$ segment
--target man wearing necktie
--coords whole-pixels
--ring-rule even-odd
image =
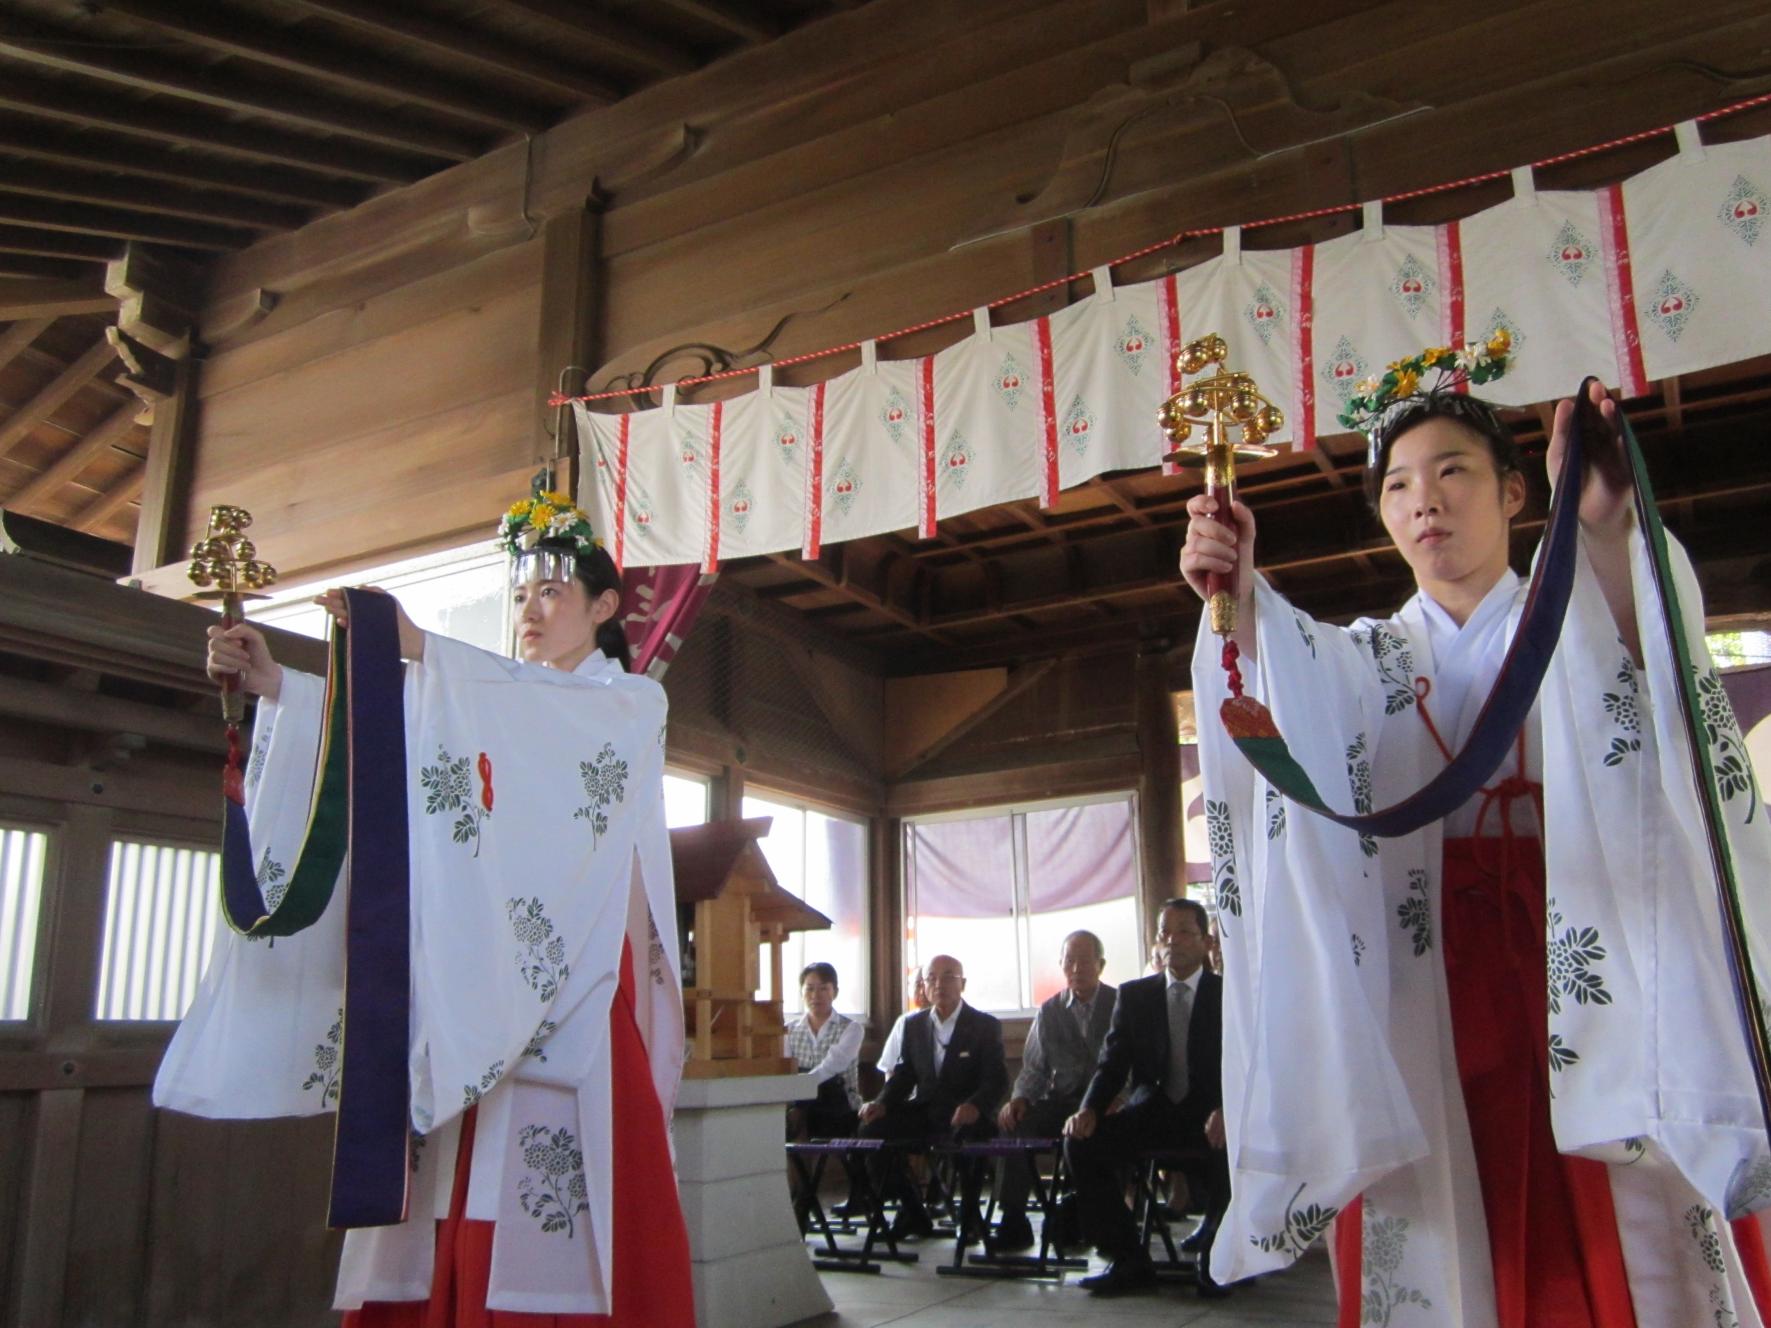
[[[1198,1267],[1199,1293],[1214,1298],[1229,1292],[1209,1277],[1210,1244],[1230,1196],[1221,1117],[1222,979],[1205,969],[1209,919],[1202,905],[1187,899],[1171,899],[1162,907],[1156,944],[1168,954],[1165,972],[1125,983],[1120,989],[1110,1028],[1080,1110],[1065,1124],[1066,1154],[1079,1197],[1085,1233],[1110,1261],[1106,1271],[1079,1284],[1097,1294],[1117,1294],[1153,1284],[1156,1276],[1124,1201],[1121,1169],[1147,1149],[1199,1149],[1200,1164],[1189,1169],[1189,1181],[1204,1193],[1206,1217]],[[1119,1111],[1106,1111],[1130,1078],[1129,1091]]]

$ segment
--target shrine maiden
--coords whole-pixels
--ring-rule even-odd
[[[349,1325],[496,1324],[514,1328],[541,1314],[549,1324],[692,1328],[694,1317],[686,1236],[669,1153],[667,1124],[681,1069],[682,1031],[674,894],[661,790],[666,699],[656,682],[631,674],[619,616],[619,575],[582,514],[559,495],[540,491],[505,514],[498,539],[510,555],[517,661],[417,630],[402,612],[411,869],[412,1008],[409,1064],[413,1177],[408,1221],[347,1234],[335,1300]],[[254,1117],[330,1111],[337,1099],[343,1039],[343,890],[316,926],[270,945],[224,930],[196,1001],[172,1042],[154,1091],[158,1104],[205,1116]],[[268,909],[302,843],[321,724],[322,680],[277,666],[253,627],[211,628],[211,676],[236,675],[261,698],[248,777],[248,812]],[[344,594],[332,590],[318,600],[343,624]]]
[[[1714,884],[1676,706],[1677,681],[1644,543],[1625,490],[1592,471],[1580,495],[1579,567],[1561,638],[1530,719],[1490,784],[1450,816],[1402,838],[1365,838],[1279,796],[1240,755],[1216,717],[1227,690],[1218,641],[1203,621],[1194,666],[1207,815],[1225,958],[1225,1114],[1235,1197],[1214,1249],[1213,1274],[1225,1281],[1285,1265],[1332,1226],[1343,1324],[1590,1328],[1766,1323],[1766,1258],[1756,1220],[1733,1221],[1771,1202],[1771,1158],[1725,965]],[[1233,577],[1249,690],[1269,707],[1296,757],[1335,806],[1362,812],[1396,803],[1435,776],[1469,736],[1520,618],[1526,589],[1508,565],[1510,527],[1527,492],[1511,431],[1456,378],[1422,393],[1417,376],[1452,353],[1432,350],[1365,388],[1372,411],[1368,496],[1418,587],[1397,614],[1340,627],[1310,619],[1255,573],[1255,522],[1238,502],[1232,524],[1195,496],[1180,568],[1200,593],[1209,572]],[[1699,595],[1682,548],[1672,553],[1714,756],[1739,754],[1739,735],[1704,647]],[[1722,783],[1724,817],[1742,882],[1762,888],[1771,870],[1764,813],[1750,773]],[[1456,352],[1458,370],[1496,370],[1508,347],[1501,341]],[[1574,409],[1567,400],[1557,410],[1549,470],[1555,475]],[[1615,429],[1615,408],[1594,385],[1593,400]]]

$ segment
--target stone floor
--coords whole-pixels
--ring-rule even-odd
[[[1202,1303],[1189,1286],[1168,1284],[1151,1292],[1101,1301],[1073,1285],[1080,1272],[1070,1272],[1068,1285],[1029,1281],[984,1281],[938,1276],[934,1267],[951,1256],[947,1242],[921,1242],[922,1261],[914,1265],[889,1265],[878,1275],[830,1272],[821,1274],[836,1310],[804,1321],[797,1328],[1051,1328],[1070,1323],[1161,1325],[1165,1328],[1277,1328],[1281,1325],[1333,1325],[1337,1314],[1328,1258],[1319,1245],[1291,1269],[1239,1285],[1230,1299]]]

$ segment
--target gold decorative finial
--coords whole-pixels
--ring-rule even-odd
[[[192,546],[188,574],[191,581],[206,592],[197,598],[221,600],[223,625],[231,627],[243,619],[242,601],[247,598],[264,598],[259,592],[277,581],[277,569],[258,559],[255,545],[243,533],[253,520],[246,509],[230,505],[211,506],[207,534]],[[236,679],[229,677],[222,682],[223,715],[229,725],[238,725],[244,718],[244,697]]]
[[[1235,462],[1263,459],[1277,453],[1265,440],[1284,426],[1284,414],[1264,398],[1250,374],[1227,370],[1228,345],[1222,335],[1212,334],[1187,343],[1175,358],[1180,376],[1193,376],[1217,365],[1211,376],[1189,385],[1167,399],[1158,411],[1158,424],[1176,448],[1166,460],[1205,471],[1205,493],[1219,499],[1219,517],[1228,521],[1235,490]],[[1236,629],[1236,602],[1232,591],[1216,573],[1208,576],[1208,600],[1213,630],[1228,637]],[[1192,439],[1195,423],[1205,426],[1202,438]]]

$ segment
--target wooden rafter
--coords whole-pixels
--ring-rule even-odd
[[[7,122],[0,124],[0,149],[10,154],[87,170],[94,169],[197,187],[213,187],[248,196],[308,206],[341,209],[353,206],[365,197],[365,185],[264,164],[243,172],[235,163],[135,142],[123,145],[89,134],[36,122],[28,126]]]
[[[27,512],[40,507],[66,484],[78,478],[79,474],[110,449],[135,426],[140,405],[132,403],[119,408],[59,458],[45,471],[5,500],[5,506]]]
[[[198,114],[162,110],[155,104],[112,101],[87,95],[50,81],[10,72],[0,83],[0,105],[66,122],[251,160],[312,169],[328,174],[378,183],[411,183],[445,164],[447,159],[429,158],[279,131]]]
[[[311,32],[251,23],[217,14],[212,6],[198,6],[163,0],[105,0],[106,14],[123,16],[179,36],[199,46],[305,77],[380,96],[389,96],[459,119],[516,132],[540,132],[558,118],[550,109],[517,97],[487,94],[486,90],[399,62],[370,57],[342,45],[328,42]]]
[[[731,0],[658,0],[664,6],[727,32],[748,43],[764,43],[779,35],[775,25]]]
[[[18,193],[97,204],[265,230],[296,229],[310,219],[312,210],[214,190],[194,190],[161,182],[112,176],[31,163],[9,163],[4,174],[4,188]]]
[[[143,53],[70,38],[74,34],[14,16],[0,30],[0,53],[20,63],[55,69],[145,92],[196,102],[229,112],[244,113],[346,138],[461,161],[477,156],[485,145],[477,139],[453,131],[412,124],[373,108],[342,104],[235,75],[223,68],[193,69],[161,52]]]
[[[116,299],[105,292],[101,282],[78,281],[24,280],[0,284],[0,320],[36,319],[110,312],[116,308]]]
[[[0,252],[56,258],[74,258],[92,261],[107,261],[121,253],[124,245],[113,239],[70,232],[45,232],[18,226],[0,224]]]
[[[103,525],[125,506],[139,498],[145,485],[146,467],[142,465],[136,467],[107,491],[75,515],[71,523],[76,529],[90,533]]]
[[[889,618],[899,625],[939,643],[947,643],[945,635],[918,620],[915,614],[903,606],[847,578],[846,565],[842,574],[834,575],[817,560],[803,560],[784,554],[770,554],[769,560],[792,569],[810,580],[835,591]]]
[[[376,0],[294,0],[303,8],[355,27],[429,49],[443,55],[530,81],[596,104],[608,104],[618,99],[622,91],[609,81],[579,69],[548,54],[520,47],[481,32],[468,30]]]
[[[8,193],[0,187],[0,220],[52,229],[106,236],[124,240],[139,240],[193,249],[222,252],[244,248],[256,238],[253,232],[201,222],[146,214],[119,208],[66,202]]]
[[[16,322],[0,334],[0,370],[4,369],[28,350],[32,344],[55,320],[47,317],[39,317]]]
[[[108,343],[101,339],[41,389],[0,427],[0,458],[8,456],[39,422],[51,414],[115,360],[115,355]]]
[[[634,26],[632,19],[643,11],[628,8],[624,19],[607,18],[599,11],[576,0],[496,0],[501,8],[544,21],[595,43],[601,51],[612,58],[667,77],[691,72],[701,64],[695,56],[679,47],[652,37]]]
[[[11,278],[38,278],[62,281],[79,280],[89,275],[92,269],[78,260],[67,260],[25,255],[8,254],[0,250],[0,276]]]

